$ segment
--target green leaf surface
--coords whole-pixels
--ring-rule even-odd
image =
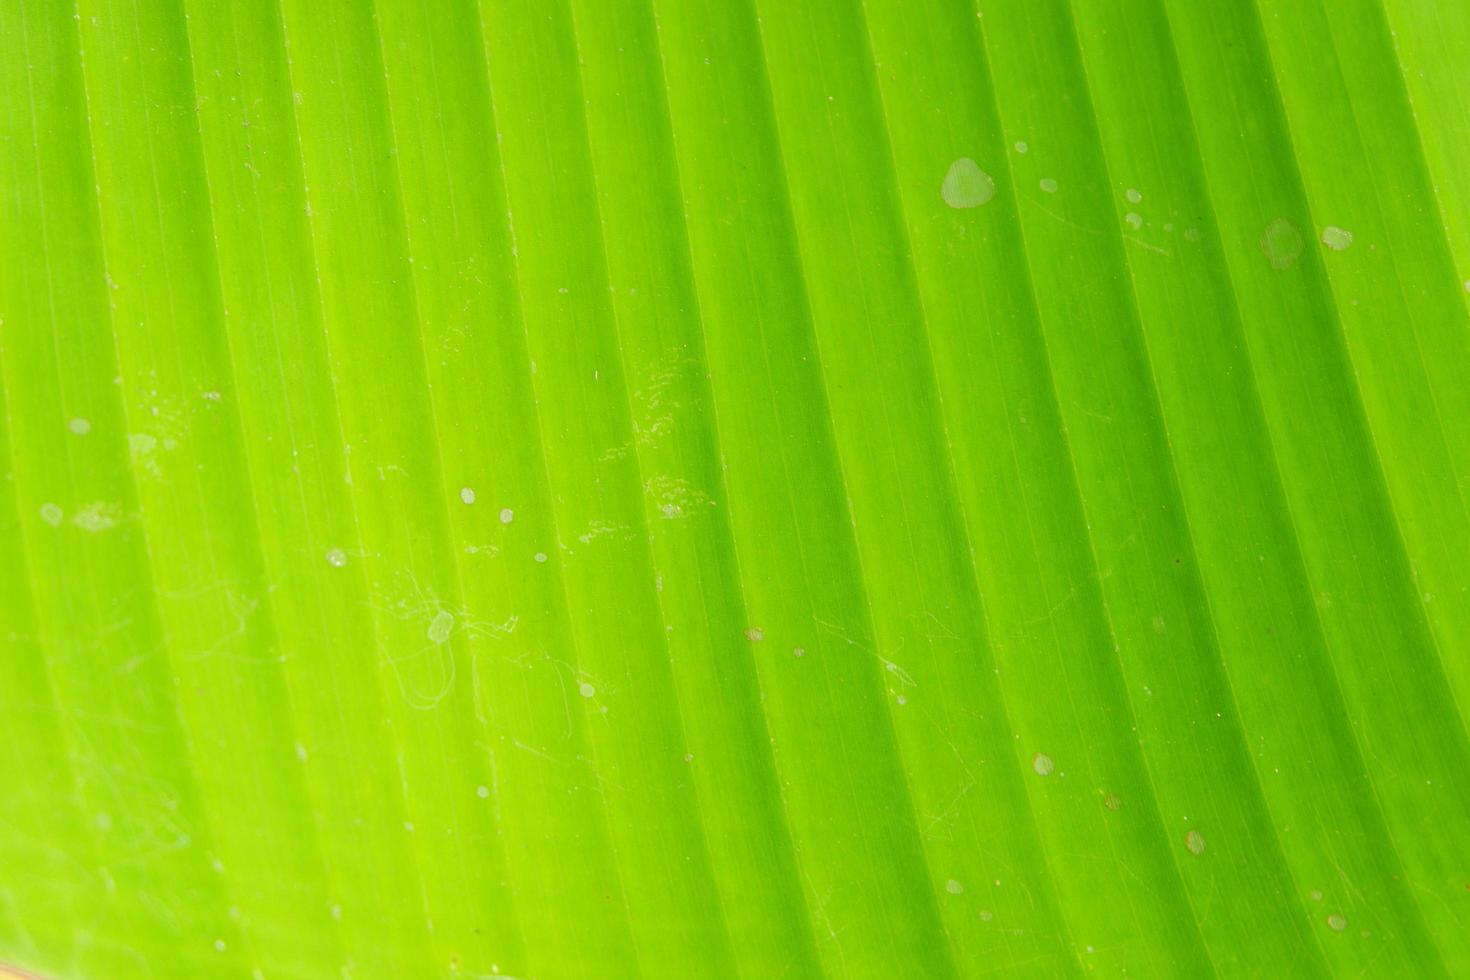
[[[1470,970],[1470,154],[1470,7],[1424,0],[441,0],[8,0],[0,13],[0,965],[60,978],[1054,977],[1453,977]]]

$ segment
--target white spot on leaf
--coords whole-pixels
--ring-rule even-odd
[[[448,640],[454,628],[455,618],[451,612],[441,610],[432,620],[427,631],[427,637],[432,643],[443,644]]]
[[[993,178],[981,169],[975,161],[967,156],[953,161],[942,182],[941,195],[945,203],[956,209],[969,209],[983,205],[994,197],[996,190]]]
[[[1353,242],[1353,235],[1351,231],[1337,226],[1330,225],[1323,229],[1321,240],[1324,245],[1335,251],[1342,251],[1348,248]]]
[[[1259,245],[1273,269],[1284,270],[1294,265],[1301,254],[1305,243],[1301,233],[1294,224],[1284,218],[1278,218],[1270,223],[1263,232]]]
[[[72,518],[73,525],[82,530],[92,533],[96,533],[115,527],[121,518],[120,508],[115,504],[102,501],[95,501],[82,507]]]

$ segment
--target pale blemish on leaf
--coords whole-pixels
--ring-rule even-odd
[[[63,509],[54,503],[48,502],[41,505],[39,512],[41,519],[47,524],[53,527],[59,527],[63,520],[64,514]]]
[[[630,529],[624,525],[617,524],[604,520],[594,520],[588,523],[587,530],[578,536],[578,540],[584,544],[589,544],[595,541],[611,537],[627,537]]]
[[[502,508],[499,514],[499,519],[501,523],[507,525],[513,522],[514,518],[514,511],[510,508]]]
[[[761,642],[764,638],[764,631],[759,627],[750,627],[743,631],[745,636],[750,642]]]
[[[1190,830],[1186,835],[1185,840],[1185,844],[1190,853],[1197,855],[1202,855],[1206,849],[1206,841],[1200,832],[1196,830]]]
[[[433,644],[444,644],[451,636],[455,623],[455,616],[446,610],[441,610],[431,621],[427,630],[427,637]]]
[[[1058,183],[1054,178],[1042,178],[1039,182],[1039,186],[1042,191],[1049,194],[1055,194],[1058,189]]]
[[[1110,793],[1105,796],[1103,802],[1105,807],[1112,811],[1117,811],[1121,809],[1123,804],[1122,799],[1116,794]]]
[[[945,885],[945,890],[952,895],[960,895],[965,891],[964,886],[958,881],[954,879],[949,879]]]
[[[584,682],[579,684],[578,690],[581,697],[590,699],[596,695],[596,687],[590,683]]]
[[[475,491],[469,487],[463,487],[459,492],[460,500],[467,505],[471,505],[475,503],[476,497]]]
[[[1019,154],[1025,154],[1028,152],[1029,148],[1028,144],[1023,141],[1017,141],[1014,145],[1015,151]]]
[[[347,554],[340,548],[332,548],[326,552],[325,558],[329,565],[340,568],[346,566],[347,562]]]
[[[1131,211],[1124,215],[1124,220],[1132,229],[1136,230],[1141,229],[1144,223],[1144,218],[1139,214]]]
[[[1346,918],[1342,914],[1335,913],[1328,916],[1326,921],[1329,927],[1334,931],[1339,933],[1345,931],[1347,924]]]
[[[1264,230],[1259,243],[1262,251],[1274,269],[1284,270],[1294,265],[1302,253],[1306,243],[1299,229],[1285,218],[1278,218],[1270,223]]]
[[[1128,188],[1124,194],[1128,202],[1135,205],[1141,203],[1143,196],[1139,191],[1133,188]]]
[[[702,509],[706,509],[715,506],[715,501],[711,496],[684,479],[658,474],[645,481],[644,489],[665,519],[673,519],[698,513]]]
[[[544,563],[548,561],[548,557],[546,553],[542,552],[538,552],[533,555],[534,561],[538,563]]]
[[[1322,244],[1335,251],[1344,251],[1353,243],[1353,232],[1337,226],[1329,225],[1323,229],[1321,238]]]
[[[1032,767],[1036,774],[1044,777],[1050,775],[1054,770],[1054,763],[1051,757],[1043,753],[1036,753],[1033,758],[1032,763]]]
[[[73,526],[93,534],[115,527],[121,519],[121,509],[117,504],[101,501],[95,501],[83,506],[72,518]]]
[[[476,795],[481,799],[487,799],[490,795],[490,791],[488,787],[484,785],[479,785],[476,790]]]
[[[78,417],[70,420],[67,424],[68,430],[73,434],[79,436],[83,436],[89,433],[91,429],[91,424],[87,419]]]
[[[953,162],[946,173],[941,186],[941,196],[945,203],[956,209],[969,209],[983,205],[994,197],[996,190],[993,178],[979,167],[975,160],[963,156]]]

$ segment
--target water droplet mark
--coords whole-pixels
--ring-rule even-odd
[[[1142,216],[1135,212],[1128,212],[1124,217],[1124,221],[1128,224],[1131,229],[1138,230],[1143,226],[1144,220]]]
[[[1017,141],[1014,146],[1015,151],[1019,154],[1025,154],[1028,152],[1029,148],[1028,144],[1024,141]]]
[[[1326,921],[1329,927],[1334,931],[1339,933],[1345,931],[1347,925],[1347,921],[1343,915],[1335,913],[1328,916]]]
[[[62,522],[64,515],[62,508],[55,504],[49,502],[43,504],[39,509],[39,513],[42,520],[47,524],[53,527],[59,527]]]
[[[1141,203],[1143,196],[1139,191],[1133,188],[1129,188],[1124,194],[1128,202],[1135,205]]]
[[[499,519],[501,523],[507,525],[513,522],[514,518],[514,511],[510,508],[503,508],[499,514]]]
[[[326,552],[325,557],[326,561],[332,566],[338,568],[345,567],[347,563],[347,557],[345,552],[339,548],[332,548]]]
[[[469,487],[462,487],[459,493],[460,498],[465,505],[472,505],[476,499],[475,491]]]
[[[969,209],[983,205],[994,197],[996,190],[993,178],[979,167],[975,161],[968,157],[961,157],[951,164],[941,184],[941,196],[946,204],[955,209]]]
[[[1042,191],[1049,194],[1055,194],[1058,189],[1058,184],[1056,180],[1052,178],[1042,178],[1039,182],[1039,186]]]
[[[764,632],[762,628],[758,627],[750,627],[744,630],[744,636],[751,642],[761,642],[764,638]]]
[[[1121,809],[1123,804],[1122,799],[1116,794],[1110,793],[1105,796],[1103,802],[1105,807],[1112,811],[1117,811]]]
[[[490,795],[490,791],[488,787],[484,785],[479,785],[476,790],[476,795],[481,799],[487,799]]]
[[[965,891],[964,886],[958,881],[954,879],[949,879],[945,885],[945,890],[952,895],[960,895]]]
[[[1270,223],[1265,229],[1260,240],[1260,247],[1273,269],[1284,270],[1295,264],[1304,249],[1305,241],[1299,229],[1285,218],[1278,218]]]
[[[1323,229],[1321,238],[1322,244],[1335,251],[1344,251],[1353,243],[1353,235],[1351,231],[1337,226],[1329,225]]]
[[[596,692],[595,686],[586,682],[580,684],[578,689],[581,696],[589,699],[595,696]]]
[[[1043,753],[1038,753],[1033,757],[1032,764],[1033,769],[1039,776],[1049,776],[1054,770],[1054,763],[1051,757]]]
[[[1190,830],[1186,835],[1185,840],[1185,844],[1190,853],[1197,855],[1202,855],[1206,849],[1206,842],[1203,836],[1196,830]]]
[[[73,434],[79,436],[83,436],[89,433],[91,429],[91,424],[87,419],[78,417],[70,420],[67,424],[68,430]]]

